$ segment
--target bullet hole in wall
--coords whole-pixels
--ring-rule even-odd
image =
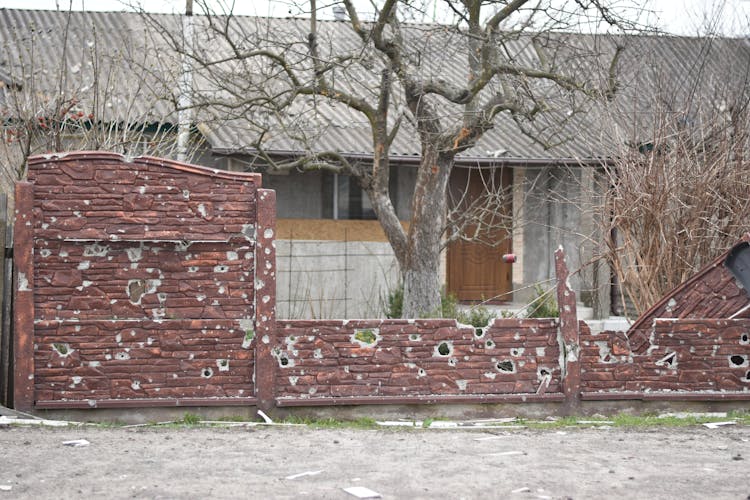
[[[513,362],[509,360],[505,360],[497,363],[496,366],[497,370],[504,373],[515,373],[515,366]]]
[[[731,355],[729,359],[731,364],[735,366],[742,366],[746,364],[747,360],[745,356],[741,355]]]
[[[670,352],[658,361],[655,363],[660,366],[675,367],[677,360],[676,352]]]

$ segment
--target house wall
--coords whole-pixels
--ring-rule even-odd
[[[264,185],[277,191],[280,229],[287,228],[279,238],[279,310],[281,317],[297,318],[383,317],[383,299],[399,282],[397,261],[380,228],[375,221],[332,220],[332,213],[332,192],[323,172],[291,173],[281,175],[264,175]],[[514,227],[512,249],[518,260],[512,267],[512,302],[528,304],[535,296],[534,284],[540,283],[546,288],[551,287],[554,277],[554,251],[562,245],[574,270],[591,261],[596,228],[592,216],[591,201],[593,169],[561,166],[539,167],[525,166],[513,169],[513,199]],[[609,275],[607,266],[599,265],[596,271],[589,266],[571,277],[571,285],[586,306],[594,306],[597,317],[609,317]],[[417,170],[414,165],[398,164],[393,166],[391,189],[399,219],[406,221],[410,216],[410,206]],[[447,262],[445,251],[440,260],[439,276],[446,283]],[[240,160],[231,159],[230,168],[246,168]],[[355,226],[354,222],[369,222],[368,226]]]
[[[514,234],[514,252],[522,256],[513,267],[514,302],[527,302],[535,296],[533,285],[540,282],[546,290],[552,286],[555,275],[554,253],[559,246],[564,249],[569,266],[572,271],[580,269],[591,260],[593,252],[591,241],[596,229],[591,214],[591,193],[587,187],[591,183],[592,169],[578,167],[551,166],[516,169],[518,173],[514,177],[514,213],[516,217],[516,228]],[[570,280],[573,288],[586,305],[591,305],[593,279],[589,271],[572,275]],[[604,311],[605,318],[610,311]]]
[[[323,205],[326,200],[330,201],[331,193],[325,194],[325,175],[320,172],[302,173],[263,176],[263,185],[276,191],[278,203],[278,229],[277,252],[278,272],[278,315],[284,318],[351,318],[383,317],[385,301],[389,291],[399,286],[398,262],[377,220],[336,220],[324,217],[333,210]],[[403,220],[408,219],[410,213],[409,206],[414,177],[414,168],[405,166],[397,170],[395,189],[397,211]]]
[[[278,200],[277,215],[279,219],[293,218],[320,219],[324,218],[323,176],[322,172],[309,172],[304,174],[298,173],[291,173],[283,175],[263,175],[263,181],[264,187],[276,191]]]

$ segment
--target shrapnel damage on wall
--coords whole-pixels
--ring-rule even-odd
[[[28,180],[17,184],[16,248],[17,252],[16,329],[17,368],[29,373],[16,377],[16,406],[35,408],[116,405],[130,400],[167,404],[210,403],[213,398],[233,399],[225,404],[255,403],[255,340],[260,310],[267,311],[273,294],[262,287],[264,277],[275,272],[267,244],[259,245],[258,240],[272,240],[272,228],[257,225],[264,195],[259,174],[234,174],[153,158],[126,159],[119,154],[86,152],[30,158]],[[258,260],[263,262],[262,272],[256,272]]]
[[[555,253],[560,319],[495,319],[485,328],[469,327],[448,319],[390,320],[276,320],[275,315],[275,192],[260,188],[260,175],[222,172],[155,158],[128,159],[113,153],[83,152],[29,159],[29,181],[17,183],[15,237],[15,328],[14,403],[17,409],[232,405],[254,405],[269,411],[272,407],[392,404],[484,403],[548,403],[564,414],[579,411],[582,400],[750,401],[750,301],[734,262],[739,251],[749,249],[749,236],[654,305],[625,332],[594,332],[576,317],[576,296],[570,287],[562,248]]]

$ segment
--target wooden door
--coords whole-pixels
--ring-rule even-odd
[[[453,210],[457,210],[459,219],[464,214],[473,214],[462,233],[476,237],[473,241],[457,240],[449,244],[447,258],[447,288],[449,292],[456,295],[459,301],[484,301],[501,302],[510,300],[511,282],[511,264],[502,262],[502,255],[511,252],[511,240],[509,231],[498,226],[504,225],[508,228],[509,217],[512,212],[512,197],[511,186],[512,172],[509,167],[488,169],[470,168],[454,168],[449,188]],[[499,196],[503,196],[501,205],[498,210],[478,215],[476,208],[478,198],[487,197],[487,192],[493,192]],[[494,204],[498,206],[497,198]]]

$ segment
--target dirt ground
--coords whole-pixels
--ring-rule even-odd
[[[573,428],[549,430],[402,430],[314,429],[303,427],[208,428],[204,427],[84,427],[48,428],[11,426],[0,428],[0,498],[301,498],[355,499],[342,488],[362,486],[380,493],[383,498],[506,498],[515,499],[549,498],[750,499],[750,426],[727,426],[712,430],[701,426],[631,430],[616,428]],[[63,441],[85,439],[91,443],[84,447],[64,446]],[[318,473],[288,478],[307,471]]]

